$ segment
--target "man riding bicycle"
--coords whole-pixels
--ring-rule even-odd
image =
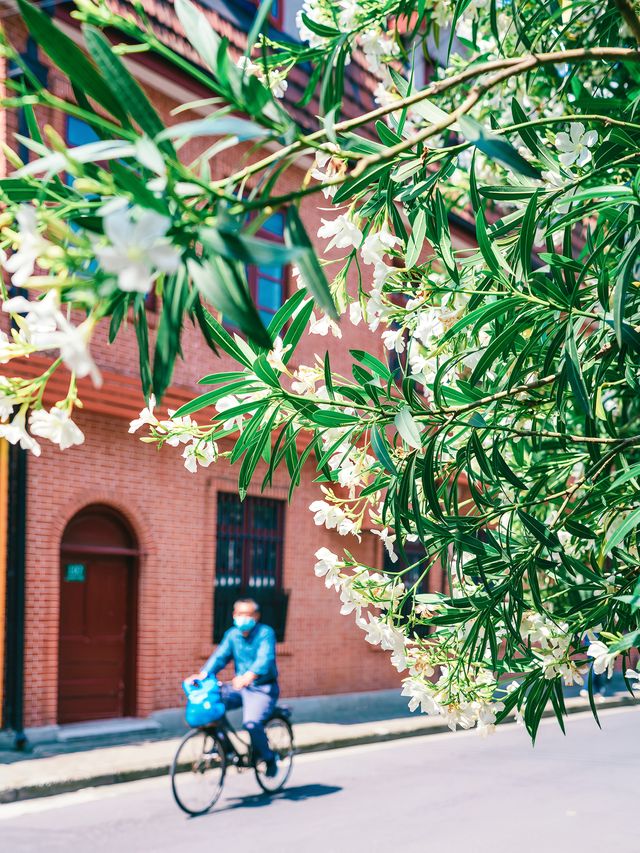
[[[275,707],[279,695],[278,674],[276,664],[275,631],[270,627],[260,623],[260,607],[253,599],[240,599],[234,603],[233,614],[234,626],[226,631],[218,648],[209,658],[200,672],[192,679],[201,679],[217,675],[233,658],[235,669],[235,676],[230,684],[223,684],[221,690],[222,698],[227,709],[243,708],[243,727],[249,732],[255,757],[266,762],[266,775],[272,777],[277,774],[277,755],[270,749],[264,729],[264,725]]]

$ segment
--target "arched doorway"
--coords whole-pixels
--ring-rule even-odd
[[[61,577],[58,688],[58,722],[63,723],[135,715],[135,698],[138,549],[136,537],[123,517],[109,506],[93,505],[83,509],[68,523],[61,541]]]

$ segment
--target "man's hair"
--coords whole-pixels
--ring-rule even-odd
[[[256,612],[260,613],[260,606],[254,599],[250,598],[242,598],[234,601],[234,610],[238,604],[239,605],[243,604],[252,605]]]

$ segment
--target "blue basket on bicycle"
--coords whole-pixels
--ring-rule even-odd
[[[225,706],[222,700],[220,687],[216,678],[207,678],[206,679],[193,681],[185,680],[183,684],[184,691],[187,696],[187,703],[185,715],[187,724],[194,728],[214,723],[221,719],[225,712]]]

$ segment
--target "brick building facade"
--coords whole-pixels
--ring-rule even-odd
[[[137,375],[137,346],[132,325],[110,346],[102,329],[91,349],[105,380],[99,392],[84,382],[79,385],[84,407],[75,418],[87,438],[84,444],[66,451],[44,446],[41,458],[28,460],[27,490],[24,726],[37,727],[91,717],[127,715],[141,716],[181,703],[180,679],[200,666],[211,651],[214,631],[214,594],[220,563],[217,523],[220,502],[231,502],[231,512],[236,512],[237,474],[224,460],[193,475],[185,471],[178,450],[167,447],[160,453],[127,433],[128,423],[144,405]],[[386,655],[366,644],[352,617],[340,616],[336,598],[313,574],[314,552],[323,545],[339,553],[345,540],[315,525],[307,506],[320,495],[309,466],[291,503],[287,505],[288,480],[276,475],[273,487],[260,494],[258,475],[249,495],[256,513],[266,517],[264,541],[248,547],[242,537],[256,535],[256,523],[225,539],[226,557],[240,548],[254,548],[255,575],[261,558],[269,563],[268,577],[259,581],[289,594],[286,626],[278,650],[283,695],[292,696],[392,688],[400,682]],[[80,667],[85,684],[73,686],[78,664],[69,648],[82,632],[79,613],[99,623],[109,608],[121,611],[124,636],[112,638],[110,655],[122,657],[121,686],[110,711],[103,699],[94,703],[90,691],[103,689]],[[203,374],[233,368],[230,359],[213,355],[196,330],[185,329],[184,360],[177,363],[173,382],[161,406],[173,408],[203,390],[194,384]],[[197,99],[202,94],[167,69],[135,60],[130,65],[165,121],[171,121],[170,110],[180,102]],[[348,372],[348,347],[379,352],[380,341],[362,325],[356,328],[345,322],[343,340],[308,335],[301,343],[295,362],[312,364],[314,352],[330,351],[334,368]],[[50,89],[60,97],[71,98],[69,85],[28,42],[19,17],[0,4],[10,39],[41,62]],[[365,532],[358,553],[365,564],[383,565],[380,539]],[[310,197],[301,210],[310,235],[320,226],[322,198]],[[237,148],[221,153],[213,164],[218,177],[228,173],[239,159]],[[9,112],[0,117],[2,138],[12,142],[21,117]],[[65,395],[64,375],[52,381],[49,403]],[[41,116],[65,137],[70,131],[62,116]],[[280,190],[299,186],[303,172],[288,171]],[[46,359],[35,356],[19,369],[39,374]],[[74,31],[62,4],[53,10],[70,34]],[[125,580],[103,580],[119,563]],[[164,25],[172,29],[171,4],[163,3]],[[148,314],[152,333],[158,317],[150,307]],[[92,592],[86,592],[100,572],[102,579]],[[287,294],[295,286],[284,274]],[[238,31],[220,18],[230,34]],[[261,498],[282,503],[255,504]],[[100,660],[93,667],[99,682]]]

